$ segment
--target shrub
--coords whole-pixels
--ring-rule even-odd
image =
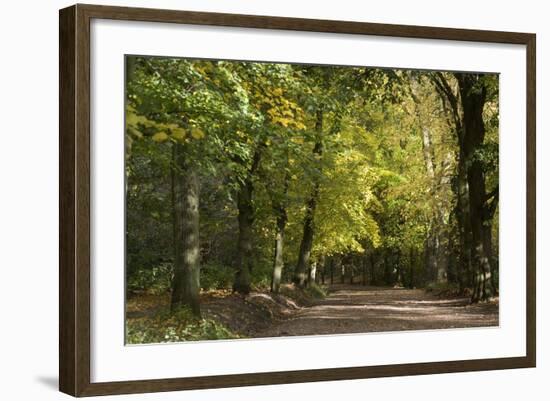
[[[254,265],[251,274],[251,282],[252,286],[259,290],[269,289],[271,285],[271,281],[273,272],[273,267],[271,261],[267,260],[258,260]]]
[[[235,270],[228,266],[220,264],[206,264],[201,266],[200,283],[201,288],[206,290],[209,289],[221,289],[230,288],[232,284],[234,277]]]
[[[171,263],[162,263],[158,265],[150,268],[139,269],[127,275],[127,289],[129,293],[144,292],[155,295],[168,291],[171,287],[173,271],[173,267]]]
[[[195,318],[187,308],[183,308],[172,314],[168,309],[164,309],[156,313],[155,316],[136,319],[128,319],[126,322],[126,343],[131,344],[177,342],[201,340],[232,339],[241,338],[220,323],[210,319],[201,319]]]

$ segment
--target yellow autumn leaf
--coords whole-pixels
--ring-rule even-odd
[[[158,132],[153,135],[152,138],[155,142],[163,142],[167,140],[168,139],[168,135],[164,132],[160,131],[162,132]]]
[[[304,130],[306,127],[303,123],[299,122],[295,122],[295,127],[299,130]]]
[[[193,128],[191,131],[191,136],[195,139],[200,139],[204,138],[205,135],[203,131],[199,128]]]
[[[177,128],[173,128],[171,129],[172,133],[172,138],[176,139],[177,140],[182,140],[186,137],[186,133],[184,129],[179,127]]]

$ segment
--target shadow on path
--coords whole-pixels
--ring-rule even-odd
[[[375,332],[388,331],[417,330],[460,328],[498,326],[498,303],[489,303],[470,305],[468,298],[440,298],[421,289],[409,289],[382,287],[364,287],[349,285],[334,285],[326,298],[317,302],[311,307],[303,308],[289,319],[272,326],[254,335],[253,337],[267,337]]]

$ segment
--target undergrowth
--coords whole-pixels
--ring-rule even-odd
[[[197,318],[192,315],[189,309],[183,308],[173,313],[167,308],[157,312],[154,316],[135,319],[127,319],[126,326],[126,340],[127,344],[159,343],[168,342],[177,342],[203,340],[232,339],[241,337],[236,334],[220,323],[214,320]]]

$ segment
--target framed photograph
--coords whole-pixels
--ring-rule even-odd
[[[535,268],[535,34],[85,5],[77,5],[60,10],[60,391],[75,396],[85,396],[536,367]]]

